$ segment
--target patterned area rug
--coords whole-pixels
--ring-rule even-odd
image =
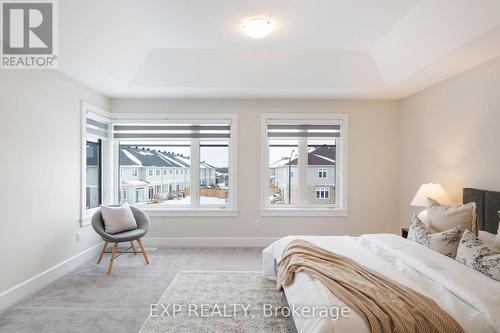
[[[179,272],[158,303],[150,306],[150,315],[140,330],[141,333],[178,332],[200,333],[204,332],[236,332],[241,333],[276,332],[296,332],[292,317],[284,317],[281,310],[288,305],[283,293],[276,290],[275,282],[264,278],[260,272]]]

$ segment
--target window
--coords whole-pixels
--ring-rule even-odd
[[[144,200],[144,188],[139,188],[135,190],[136,195],[135,200],[135,202],[143,202]]]
[[[298,141],[293,139],[287,140],[280,140],[271,139],[268,146],[269,154],[269,187],[268,191],[269,205],[273,207],[292,206],[298,204],[298,184],[296,174],[294,172],[297,168]]]
[[[126,141],[121,141],[119,146],[120,164],[120,190],[126,189],[133,190],[134,187],[145,186],[150,186],[146,196],[142,197],[140,201],[132,201],[131,203],[154,208],[167,208],[170,206],[187,206],[191,205],[191,180],[179,174],[179,170],[188,170],[191,166],[191,141],[182,140],[161,141],[147,142],[134,141],[132,144]],[[162,168],[175,167],[177,172],[173,177],[156,177],[152,179],[133,180],[128,178],[125,170],[130,163],[139,168],[142,165],[147,164],[151,167]],[[161,189],[163,185],[176,187],[175,192],[166,193],[162,193]],[[148,174],[160,176],[161,174],[160,169],[149,169]]]
[[[327,178],[327,169],[325,168],[319,168],[318,171],[318,178],[322,179]]]
[[[317,187],[316,190],[316,199],[328,199],[329,197],[329,189],[325,187]]]
[[[343,115],[327,114],[309,115],[287,115],[285,119],[279,114],[264,114],[263,119],[263,154],[266,164],[264,172],[263,188],[262,213],[271,215],[290,214],[290,209],[295,213],[302,211],[306,214],[345,215],[347,208],[346,167],[347,155],[346,147],[347,117]]]
[[[200,190],[200,205],[208,205],[227,206],[229,198],[229,179],[228,175],[229,165],[229,140],[225,139],[213,139],[209,140],[200,140],[200,174],[199,178]]]
[[[110,121],[109,116],[110,114],[105,111],[84,102],[82,103],[81,124],[81,176],[80,223],[83,226],[90,224],[90,219],[101,204],[110,204],[110,194],[109,187],[111,176],[108,164],[110,162],[111,142],[108,137],[108,132]]]
[[[231,167],[232,155],[232,144],[233,140],[231,130],[232,119],[204,121],[197,122],[191,120],[187,123],[181,121],[170,123],[151,123],[138,121],[131,124],[129,120],[122,125],[115,124],[113,128],[119,156],[117,169],[119,177],[120,194],[125,190],[135,192],[139,186],[148,188],[143,197],[138,193],[135,198],[129,199],[132,203],[147,209],[162,210],[180,208],[200,209],[217,208],[234,208],[232,181],[233,172]],[[139,169],[145,166],[155,169],[158,177],[145,179],[130,179],[125,171],[131,165]],[[150,176],[153,169],[147,169]]]
[[[139,170],[135,169],[132,171],[132,176],[135,177],[139,176],[138,175],[138,171]]]
[[[91,139],[86,143],[86,152],[87,156],[86,161],[86,210],[99,207],[102,202],[102,145],[100,139],[94,140],[97,142],[90,141]]]

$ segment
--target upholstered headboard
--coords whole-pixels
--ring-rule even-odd
[[[476,213],[478,218],[479,230],[485,231],[496,234],[497,233],[500,219],[498,213],[500,210],[500,192],[491,191],[469,188],[463,188],[463,203],[476,202]]]

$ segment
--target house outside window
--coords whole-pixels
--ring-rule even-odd
[[[119,163],[116,167],[120,191],[127,190],[134,192],[137,186],[146,186],[148,190],[142,198],[138,194],[134,197],[128,196],[127,202],[156,213],[164,210],[181,209],[201,210],[216,208],[229,208],[228,214],[233,214],[235,193],[231,175],[236,171],[232,168],[235,160],[233,153],[232,122],[237,119],[233,115],[229,119],[205,121],[190,120],[187,124],[181,120],[171,123],[143,123],[135,117],[133,122],[129,120],[120,125],[118,121],[113,125]],[[149,176],[153,174],[160,177],[140,179],[144,172],[138,171],[139,179],[127,178],[126,168],[133,168],[139,169],[144,168]],[[218,210],[215,214],[225,214]],[[118,199],[123,202],[123,195]]]
[[[293,214],[314,215],[338,215],[345,216],[347,212],[347,116],[340,114],[300,114],[288,115],[284,118],[283,114],[263,114],[262,119],[263,147],[263,157],[267,166],[261,173],[267,176],[262,180],[263,197],[261,214],[265,216],[281,215],[288,216]]]

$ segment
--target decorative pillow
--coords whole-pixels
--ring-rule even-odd
[[[441,205],[436,201],[430,198],[428,198],[427,214],[429,227],[437,231],[442,231],[449,230],[456,226],[459,226],[461,230],[469,229],[476,235],[478,235],[478,228],[476,215],[475,211],[476,207],[475,203],[469,203],[464,205],[452,206]]]
[[[459,241],[462,234],[460,227],[456,226],[449,230],[442,232],[437,232],[424,224],[418,217],[414,215],[408,232],[408,239],[438,252],[454,258],[456,255]]]
[[[468,230],[466,230],[461,238],[457,253],[456,260],[500,282],[500,251],[491,248]]]
[[[497,234],[495,234],[480,230],[478,234],[478,238],[484,243],[492,248],[496,248]]]
[[[428,226],[429,225],[428,218],[428,214],[427,210],[422,210],[418,215],[418,217],[424,224]]]
[[[138,228],[134,217],[129,205],[125,204],[118,207],[109,207],[101,206],[101,212],[102,216],[105,226],[105,231],[110,234],[114,234],[125,231],[134,229]]]

